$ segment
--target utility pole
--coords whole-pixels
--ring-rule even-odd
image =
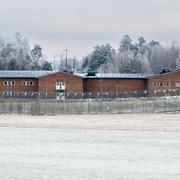
[[[70,54],[70,50],[68,49],[64,49],[65,55],[65,67],[66,69],[68,64],[67,60],[68,62],[68,56],[67,58],[68,54],[69,52]]]
[[[57,67],[58,66],[58,62],[57,65],[56,64],[57,56],[59,60],[59,57],[61,62],[61,56],[59,55],[54,55],[54,70],[56,70],[56,65]],[[60,63],[60,62],[59,61],[59,63]],[[59,66],[60,68],[60,65]],[[58,70],[58,67],[57,68]]]
[[[59,57],[56,55],[54,55],[54,72],[56,68],[56,67],[55,60],[56,62],[56,57]]]
[[[74,55],[73,60],[73,71],[75,71],[76,65],[76,57]]]
[[[61,54],[60,58],[61,56],[60,62],[61,60],[60,65],[62,68],[63,70],[64,66],[64,62],[63,55],[64,54]]]

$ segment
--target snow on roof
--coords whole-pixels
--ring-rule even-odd
[[[0,78],[37,78],[41,76],[47,75],[51,73],[53,73],[56,71],[13,71],[3,70],[5,71],[0,71]]]
[[[151,74],[137,73],[96,73],[96,75],[94,76],[87,76],[87,74],[83,73],[77,73],[77,75],[78,75],[85,78],[118,78],[133,79],[144,79],[152,76],[155,74]]]
[[[73,73],[72,75],[78,76],[84,78],[119,78],[136,79],[144,79],[153,76],[154,74],[132,73],[98,73],[94,76],[87,76],[87,73]],[[37,78],[51,74],[59,72],[57,71],[9,71],[3,70],[5,71],[0,71],[0,78]]]

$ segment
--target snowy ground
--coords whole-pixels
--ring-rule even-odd
[[[141,114],[127,115],[123,115],[99,115],[67,116],[20,116],[14,115],[10,116],[0,115],[0,179],[5,180],[180,180],[180,114]]]

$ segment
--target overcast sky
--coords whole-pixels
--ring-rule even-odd
[[[41,45],[45,54],[51,59],[55,54],[59,54],[66,48],[70,49],[70,55],[72,56],[81,57],[91,51],[98,44],[102,44],[109,43],[117,49],[118,44],[123,35],[128,34],[135,40],[140,36],[144,36],[147,41],[154,39],[166,43],[174,40],[179,41],[180,39],[180,0],[0,0],[0,34],[5,35],[11,35],[18,31],[30,40],[31,45],[37,43]]]

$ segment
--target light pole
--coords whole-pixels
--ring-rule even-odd
[[[116,87],[116,98],[118,98],[118,85],[114,86]]]
[[[56,69],[55,64],[55,62],[57,55],[54,55],[54,71]]]
[[[63,54],[61,54],[60,58],[61,56],[60,62],[61,60],[60,65],[61,67],[59,68],[60,70],[62,66],[62,70],[64,66],[63,58]]]
[[[68,49],[64,49],[65,55],[65,68],[67,68],[68,63],[67,60],[68,62],[68,57],[67,56],[69,52],[70,54],[70,50]]]
[[[73,60],[73,71],[75,71],[76,65],[76,57],[74,55]]]
[[[63,56],[59,55],[54,55],[54,70],[56,70],[56,66],[55,61],[56,61],[56,57],[59,57],[61,62],[61,57]],[[62,65],[59,65],[59,69],[60,71],[60,66]],[[60,62],[59,61],[59,63],[60,63]]]

